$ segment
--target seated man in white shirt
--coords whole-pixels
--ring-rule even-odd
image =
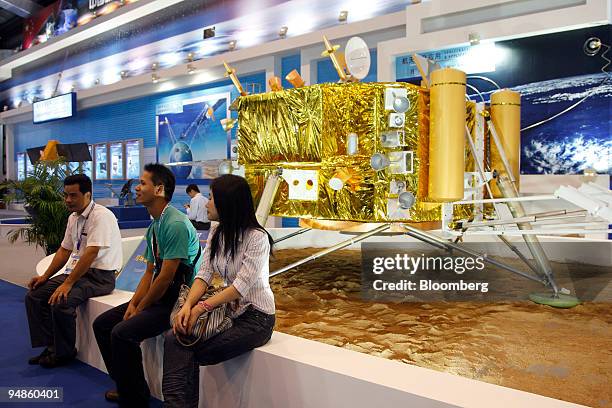
[[[69,216],[63,240],[50,265],[43,275],[33,277],[28,284],[30,290],[26,293],[25,302],[29,325],[32,347],[46,347],[41,354],[29,360],[29,364],[38,364],[47,368],[53,368],[70,362],[76,355],[75,343],[76,339],[76,307],[85,302],[88,298],[111,293],[115,286],[115,274],[122,266],[122,248],[121,237],[116,217],[110,210],[92,201],[92,182],[88,176],[80,174],[67,177],[64,181],[64,199],[67,209],[73,213]],[[66,265],[66,272],[52,278],[64,265]]]
[[[195,184],[191,184],[186,187],[186,192],[191,198],[190,204],[186,204],[185,207],[187,211],[187,215],[196,230],[209,230],[210,226],[210,223],[208,219],[206,208],[208,201],[200,192],[199,187]]]

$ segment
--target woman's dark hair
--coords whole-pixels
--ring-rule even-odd
[[[64,186],[72,185],[77,184],[79,185],[79,191],[83,194],[88,193],[86,192],[92,193],[92,181],[87,175],[83,174],[76,174],[68,176],[64,180]]]
[[[248,184],[244,178],[236,175],[227,174],[219,177],[213,180],[210,186],[213,196],[215,207],[219,216],[219,223],[211,240],[211,249],[210,262],[214,259],[215,255],[219,249],[219,240],[222,235],[224,243],[224,253],[233,257],[237,250],[239,240],[247,230],[252,228],[260,230],[267,234],[270,245],[270,253],[272,253],[273,240],[269,233],[260,225],[256,218],[253,200],[250,188]]]

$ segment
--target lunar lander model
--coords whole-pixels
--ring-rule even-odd
[[[331,58],[339,77],[340,82],[306,86],[295,70],[286,77],[295,88],[282,89],[278,77],[270,79],[271,93],[247,95],[232,68],[226,64],[227,74],[242,95],[231,105],[238,113],[237,145],[232,148],[232,163],[225,163],[224,172],[240,171],[249,183],[258,206],[257,215],[263,226],[268,215],[300,218],[303,229],[278,240],[286,239],[315,228],[351,227],[360,232],[350,239],[272,273],[276,275],[309,261],[377,234],[392,231],[406,234],[437,247],[479,256],[457,242],[457,238],[477,231],[499,236],[529,267],[531,274],[486,257],[487,262],[543,284],[551,293],[532,297],[533,301],[564,307],[576,305],[578,301],[556,285],[549,261],[535,234],[552,232],[537,230],[539,221],[591,216],[612,222],[612,194],[594,184],[584,185],[579,189],[563,186],[552,195],[534,199],[564,199],[583,209],[569,213],[565,210],[527,215],[521,203],[535,198],[519,196],[520,122],[520,94],[511,90],[499,90],[491,95],[490,104],[472,102],[466,95],[466,74],[454,68],[441,68],[433,62],[414,55],[423,76],[422,86],[405,83],[361,83],[369,68],[369,49],[359,38],[350,40],[344,57],[326,38],[324,55]],[[510,233],[523,235],[534,264],[503,236]],[[229,130],[236,122],[229,118],[223,124]],[[554,232],[561,234],[577,231],[573,228]]]

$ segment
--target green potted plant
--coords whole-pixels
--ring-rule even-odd
[[[6,192],[6,188],[0,188],[0,209],[6,209],[5,196]]]
[[[4,189],[9,192],[5,195],[4,199],[7,205],[13,201],[18,200],[24,200],[24,207],[28,214],[26,221],[27,225],[9,231],[7,235],[10,243],[14,243],[17,239],[21,239],[30,244],[34,244],[43,248],[48,256],[56,251],[62,242],[69,214],[70,214],[64,203],[63,194],[63,180],[71,173],[65,161],[60,159],[54,160],[40,161],[34,164],[33,169],[22,182],[10,180],[0,184],[0,190]]]

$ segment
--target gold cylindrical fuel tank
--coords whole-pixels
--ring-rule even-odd
[[[466,73],[449,67],[431,72],[430,107],[429,171],[428,197],[431,201],[444,202],[461,200],[464,195],[464,178],[465,160],[464,156],[465,138],[466,104],[465,100],[466,86]]]
[[[491,118],[496,129],[507,158],[510,167],[516,182],[516,188],[519,192],[520,164],[520,93],[508,89],[504,89],[496,92],[491,95]],[[503,164],[500,154],[493,140],[491,140],[491,168],[495,170],[502,175],[506,173]],[[492,182],[492,191],[495,198],[503,197],[496,182]]]

